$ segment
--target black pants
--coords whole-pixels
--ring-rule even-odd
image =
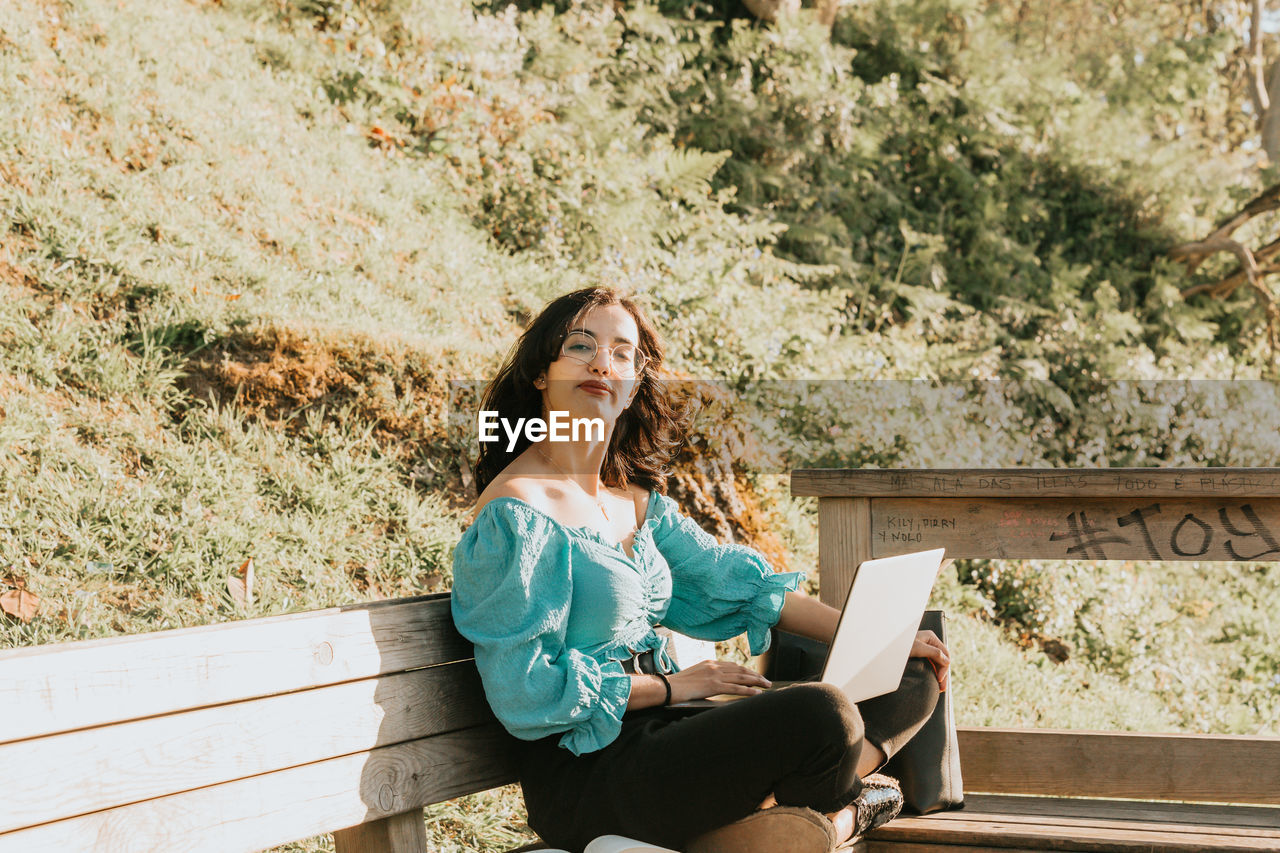
[[[822,812],[838,811],[859,795],[862,784],[855,771],[864,739],[891,756],[915,734],[932,713],[939,697],[935,673],[923,660],[912,659],[897,692],[853,705],[840,690],[820,683],[806,683],[764,693],[689,716],[662,707],[626,713],[619,737],[604,749],[577,757],[558,745],[560,734],[522,745],[520,776],[531,827],[548,843],[577,852],[598,835],[617,834],[677,849],[699,834],[748,815],[772,792],[780,805],[806,806]]]

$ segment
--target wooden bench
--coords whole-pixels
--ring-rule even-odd
[[[337,853],[422,853],[426,848],[423,806],[514,781],[509,737],[494,720],[483,697],[470,646],[453,628],[447,594],[194,628],[0,652],[0,853],[72,853],[76,851],[250,851],[333,831]]]
[[[422,807],[516,781],[511,751],[515,741],[496,722],[484,697],[470,644],[454,629],[447,593],[194,628],[0,652],[0,853],[253,851],[332,831],[337,853],[422,853],[428,848]],[[705,651],[685,638],[676,638],[676,654],[695,655]]]
[[[453,628],[446,594],[188,629],[0,652],[0,853],[69,853],[73,851],[250,851],[332,831],[338,853],[421,853],[426,847],[422,807],[513,781],[511,740],[494,720],[484,700],[468,644]],[[922,853],[947,850],[1280,850],[1280,743],[1278,739],[965,729],[960,739],[969,805],[964,811],[896,821],[866,839],[859,850]],[[797,472],[793,486],[797,494],[819,494],[823,596],[833,600],[852,579],[848,560],[945,543],[954,556],[1054,557],[1081,543],[1054,538],[1071,512],[1079,529],[1096,528],[1107,513],[1135,511],[1127,493],[1080,495],[1078,489],[1116,489],[1115,473],[1069,472],[1072,491],[1055,496],[1056,473],[1004,472],[1011,477],[1042,478],[1034,496],[1013,496],[1009,505],[970,495],[965,472],[949,472],[955,492],[908,494],[916,475],[887,472]],[[1280,529],[1280,475],[1232,471],[1225,478],[1257,477],[1246,494],[1210,495],[1194,509],[1210,524],[1223,506],[1237,531],[1253,513],[1267,531]],[[1184,489],[1169,477],[1220,476],[1197,471],[1158,475],[1135,509],[1162,504],[1125,534],[1164,557],[1167,537],[1183,516]],[[938,512],[927,517],[969,520],[910,543],[878,538],[890,516]],[[1234,545],[1267,543],[1256,533],[1235,535]],[[1217,533],[1208,554],[1231,553]],[[1051,541],[1058,550],[1043,555],[1038,540]],[[1241,480],[1223,479],[1223,491],[1240,488]],[[1108,543],[1094,558],[1121,553]],[[848,496],[874,486],[889,492]],[[1190,552],[1200,539],[1177,546]]]
[[[1061,470],[991,469],[987,470],[803,470],[792,473],[792,494],[818,497],[821,595],[829,604],[842,602],[857,566],[865,559],[940,546],[956,558],[1181,560],[1280,560],[1280,469],[1117,469]],[[1280,850],[1280,738],[1173,734],[1140,734],[962,727],[958,733],[967,804],[963,810],[895,821],[867,837],[867,853],[939,853],[943,851],[1013,850],[1132,851]]]

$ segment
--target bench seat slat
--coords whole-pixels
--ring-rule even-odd
[[[1227,831],[1223,828],[1120,820],[1054,818],[1043,816],[1031,822],[1003,814],[973,814],[966,816],[962,812],[950,819],[902,818],[876,831],[872,837],[886,841],[906,841],[923,844],[958,844],[995,849],[1009,847],[1059,851],[1090,851],[1094,853],[1201,853],[1208,851],[1275,851],[1280,843],[1279,832],[1242,834]]]
[[[1280,810],[1262,807],[1219,807],[1202,805],[1050,798],[967,796],[964,810],[937,813],[922,817],[901,817],[894,824],[894,830],[909,833],[945,826],[959,826],[976,822],[991,822],[1015,827],[1051,824],[1059,826],[1104,829],[1122,827],[1128,830],[1162,831],[1174,836],[1181,834],[1199,835],[1208,833],[1227,837],[1280,839]],[[1241,815],[1238,810],[1248,808],[1267,813],[1242,817],[1249,825],[1236,825],[1232,821]]]
[[[989,822],[973,821],[965,823],[948,824],[908,836],[906,828],[876,830],[877,840],[892,841],[902,840],[930,846],[930,850],[948,849],[944,845],[958,844],[967,850],[1001,850],[1007,848],[1047,851],[1075,851],[1079,853],[1236,853],[1276,852],[1279,839],[1228,837],[1212,833],[1172,833],[1160,830],[1138,830],[1121,827],[1066,827],[1056,824],[1021,826],[995,821]]]
[[[959,728],[958,734],[965,789],[985,793],[1080,797],[1143,799],[1280,805],[1280,737],[1162,734],[987,728]]]
[[[931,820],[961,819],[977,814],[998,814],[1011,821],[1033,822],[1046,817],[1080,820],[1097,819],[1110,822],[1120,820],[1168,824],[1173,832],[1182,824],[1200,827],[1210,826],[1239,834],[1275,835],[1280,832],[1280,807],[1217,805],[1126,800],[1102,800],[1079,798],[1059,798],[1003,795],[966,794],[964,810],[937,813],[927,816]]]
[[[258,850],[314,835],[333,831],[512,782],[510,736],[494,723],[111,809],[0,835],[0,853],[63,853],[92,850],[96,853],[229,853]]]
[[[896,853],[919,849],[928,851],[995,849],[1025,849],[1130,853],[1134,851],[1251,851],[1280,849],[1280,808],[1271,807],[979,795],[966,795],[965,809],[923,816],[899,818],[870,836],[869,852]]]
[[[0,728],[0,743],[382,675],[472,657],[471,645],[453,629],[448,594],[308,612],[156,633],[0,651],[0,706],[5,724]]]
[[[492,718],[473,662],[464,662],[288,694],[45,737],[0,746],[0,778],[29,780],[0,798],[0,832],[183,791],[472,726]]]
[[[864,853],[989,853],[997,848],[1000,853],[1042,853],[1041,848],[1011,847],[994,848],[988,845],[978,846],[956,843],[939,844],[871,838],[864,838]]]

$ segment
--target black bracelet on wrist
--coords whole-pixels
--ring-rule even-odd
[[[672,691],[670,682],[666,675],[660,672],[653,673],[662,680],[666,691],[666,695],[662,706],[668,706],[671,704],[672,696]]]

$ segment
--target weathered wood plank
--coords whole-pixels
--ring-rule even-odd
[[[797,496],[834,497],[995,497],[1012,498],[1089,497],[1189,498],[1280,497],[1280,468],[1160,468],[1054,469],[999,468],[991,469],[798,469],[791,473],[791,493]]]
[[[991,728],[959,728],[958,733],[966,790],[997,794],[1024,794],[1066,797],[1098,797],[1280,805],[1280,737],[1121,733]]]
[[[228,853],[258,850],[321,833],[327,833],[515,781],[510,737],[496,723],[253,777],[12,832],[0,834],[0,853],[63,853],[92,850],[96,853]]]
[[[1086,820],[1116,821],[1121,820],[1165,824],[1175,829],[1180,825],[1211,827],[1238,834],[1262,836],[1280,834],[1280,807],[1253,805],[1229,805],[1131,800],[1109,800],[1008,795],[966,794],[964,810],[941,812],[926,816],[928,820],[949,820],[977,815],[1000,815],[1003,819],[1016,822],[1038,822],[1047,817]]]
[[[1220,845],[1209,835],[1200,842],[1193,840],[1177,843],[1162,843],[1161,839],[1143,838],[1101,838],[1079,839],[1008,837],[997,833],[977,836],[972,844],[963,834],[952,840],[939,839],[928,842],[890,838],[868,838],[867,853],[993,853],[1044,853],[1051,850],[1060,853],[1210,853],[1255,853],[1258,849],[1274,851],[1275,848],[1240,847],[1233,845]]]
[[[1006,826],[1008,832],[1015,835],[1025,829],[1037,832],[1044,826],[1057,826],[1066,838],[1097,830],[1099,835],[1118,827],[1129,832],[1160,834],[1168,839],[1184,835],[1198,837],[1210,835],[1252,845],[1259,840],[1268,840],[1280,847],[1280,829],[1239,828],[1217,824],[1195,824],[1176,819],[1176,806],[1163,802],[1150,810],[1151,820],[1140,820],[1125,816],[1113,818],[1087,814],[1087,807],[1077,816],[1065,816],[1050,814],[1025,815],[1014,812],[973,812],[968,809],[943,816],[901,817],[886,836],[922,840],[953,832],[977,824]],[[1079,800],[1088,806],[1105,806],[1108,800]]]
[[[86,727],[321,686],[472,657],[471,645],[453,629],[448,594],[301,613],[186,629],[0,652],[0,743]]]
[[[878,557],[945,546],[948,558],[1086,559],[1264,561],[1280,560],[1280,498],[1175,500],[1121,499],[1038,499],[882,498],[872,501],[871,525],[873,553]]]
[[[476,725],[493,719],[473,663],[465,662],[310,690],[0,745],[0,779],[25,780],[22,785],[9,785],[0,801],[0,832],[184,791]]]
[[[961,812],[956,820],[936,821],[926,818],[903,818],[886,825],[870,836],[876,840],[909,842],[917,844],[944,845],[956,844],[979,849],[1023,848],[1051,851],[1091,851],[1095,853],[1201,853],[1205,851],[1275,851],[1280,838],[1231,835],[1224,834],[1216,828],[1175,827],[1168,824],[1138,824],[1125,821],[1079,822],[1046,818],[1041,822],[1030,823],[1009,821],[1002,815],[977,815],[966,819]]]
[[[428,848],[424,817],[420,808],[411,811],[334,832],[335,853],[427,853]]]
[[[993,850],[998,850],[1002,853],[1042,853],[1038,849],[1001,846],[997,848],[990,845],[985,845],[980,847],[957,843],[943,845],[937,844],[875,838],[866,838],[864,852],[869,853],[989,853]]]
[[[819,500],[819,597],[824,603],[837,608],[841,608],[860,564],[870,558],[872,550],[870,502],[864,498],[834,498]]]
[[[1064,827],[1063,835],[1069,835],[1076,826],[1102,828],[1121,826],[1131,830],[1159,831],[1171,836],[1180,833],[1205,834],[1252,839],[1271,839],[1280,845],[1280,808],[1258,806],[1220,806],[1203,804],[991,795],[966,795],[965,809],[923,816],[903,816],[896,822],[893,836],[922,839],[939,824],[967,825],[977,821],[1007,824],[1016,832],[1018,826],[1055,825]]]

